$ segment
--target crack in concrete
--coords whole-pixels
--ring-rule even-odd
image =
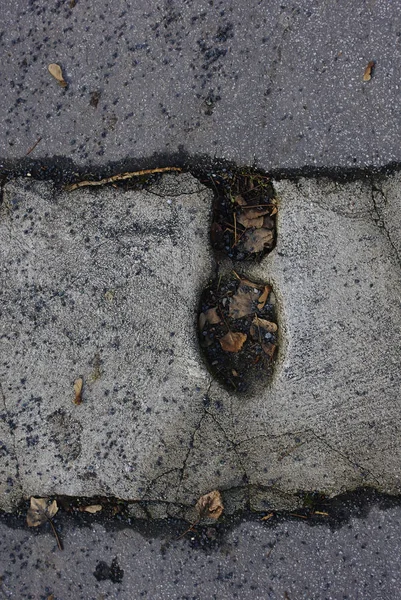
[[[243,479],[245,486],[244,486],[247,490],[247,504],[246,509],[249,510],[250,508],[250,483],[248,474],[245,466],[240,455],[237,450],[237,443],[232,440],[228,435],[223,427],[217,418],[210,412],[205,407],[205,411],[210,417],[222,433],[225,439],[231,446],[240,466],[243,471]]]
[[[151,479],[144,492],[140,499],[140,501],[155,501],[152,499],[146,500],[146,495],[147,497],[149,493],[150,495],[151,490],[158,480],[162,479],[165,476],[171,473],[178,472],[182,471],[180,467],[174,467],[162,473]]]
[[[398,263],[401,268],[401,257],[395,244],[386,226],[385,220],[382,214],[382,210],[377,201],[376,195],[378,194],[382,197],[384,205],[387,205],[388,201],[386,196],[381,187],[376,182],[376,185],[372,179],[371,186],[371,196],[373,207],[373,219],[375,223],[378,227],[384,234],[391,246],[393,250]]]
[[[359,470],[362,477],[365,477],[367,473],[379,486],[380,484],[379,479],[370,471],[364,467],[358,462],[352,459],[347,455],[331,445],[325,440],[319,436],[310,428],[309,431],[316,439],[327,447],[332,451],[336,453],[347,461],[355,468]]]
[[[307,429],[294,432],[288,432],[278,435],[260,434],[251,438],[248,438],[237,443],[237,446],[248,443],[260,438],[269,439],[277,439],[288,436],[301,436],[307,434],[309,434],[332,451],[339,455],[351,465],[359,470],[362,477],[363,477],[367,474],[380,486],[380,480],[368,469],[363,466],[357,461],[351,458],[346,454],[337,449],[324,439],[315,433],[314,429],[308,428]],[[283,460],[286,456],[290,454],[309,441],[305,440],[306,441],[293,446],[280,456],[279,460]]]
[[[184,457],[182,466],[179,468],[180,476],[175,498],[179,496],[182,486],[184,480],[185,474],[186,469],[189,458],[194,446],[194,442],[197,434],[201,427],[203,422],[207,415],[205,408],[203,413],[193,431],[191,435],[188,448],[186,453]]]

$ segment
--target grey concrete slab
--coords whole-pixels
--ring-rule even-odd
[[[12,528],[0,520],[0,589],[3,597],[37,600],[53,596],[55,600],[86,600],[148,598],[159,600],[209,599],[274,600],[392,600],[399,597],[400,577],[400,555],[401,509],[396,506],[384,510],[375,506],[366,516],[353,516],[341,527],[331,528],[322,524],[311,526],[301,519],[278,523],[242,522],[230,530],[205,531],[202,536],[191,534],[179,540],[180,529],[172,527],[157,531],[153,528],[108,525],[97,521],[80,528],[74,521],[59,517],[57,524],[63,538],[64,552],[58,551],[51,530],[28,530],[23,524]]]
[[[18,0],[3,6],[0,33],[2,92],[0,96],[0,158],[21,160],[40,137],[41,141],[29,156],[35,159],[58,156],[69,158],[82,167],[89,165],[106,166],[110,161],[129,160],[149,163],[154,152],[169,157],[181,150],[182,156],[207,155],[267,169],[354,167],[379,166],[400,161],[399,103],[401,8],[399,2],[357,0],[351,4],[346,0],[281,2],[188,0],[180,3],[171,2],[120,0],[90,8],[80,0],[75,3]],[[60,63],[69,87],[62,89],[47,71],[49,63]],[[364,69],[371,60],[377,63],[370,82],[363,82]]]
[[[258,265],[236,265],[236,270],[257,281],[271,281],[276,295],[281,335],[279,355],[271,385],[256,387],[251,397],[237,398],[212,384],[209,396],[218,402],[207,409],[215,424],[212,430],[207,419],[199,427],[187,465],[187,475],[183,482],[188,493],[200,477],[211,488],[217,486],[222,472],[228,480],[234,468],[241,473],[248,488],[251,505],[257,509],[270,506],[295,506],[297,491],[319,489],[329,496],[367,484],[395,494],[400,494],[400,434],[398,420],[400,404],[401,282],[400,259],[396,249],[401,238],[399,176],[383,182],[387,220],[392,225],[389,231],[379,215],[372,184],[357,182],[345,185],[323,180],[301,180],[297,183],[283,181],[275,183],[279,201],[277,229],[277,248]],[[210,438],[223,441],[225,462],[220,461],[216,447],[221,441],[210,443]],[[215,468],[206,475],[204,460]]]
[[[197,305],[200,293],[211,273],[213,262],[207,241],[211,193],[189,175],[173,176],[175,185],[172,191],[168,176],[148,192],[83,191],[76,194],[55,194],[52,185],[25,180],[7,185],[1,212],[1,271],[2,275],[1,304],[1,377],[4,400],[2,414],[15,440],[10,452],[14,450],[19,464],[18,477],[25,495],[48,495],[57,492],[69,495],[105,494],[134,499],[144,495],[155,471],[170,470],[169,485],[176,486],[193,431],[202,412],[203,400],[210,378],[199,354],[196,335]],[[73,383],[80,376],[84,380],[83,403],[74,405]],[[8,464],[1,459],[2,484],[8,494]],[[4,495],[1,507],[6,508],[9,503]]]
[[[193,519],[196,499],[214,488],[222,490],[227,513],[249,505],[254,509],[295,507],[302,503],[302,493],[317,490],[329,496],[368,485],[391,494],[400,494],[401,441],[399,420],[401,271],[397,249],[400,237],[400,176],[378,182],[335,183],[324,179],[276,182],[279,205],[276,248],[260,263],[235,264],[236,271],[273,285],[280,331],[279,353],[270,385],[256,383],[247,395],[231,394],[212,380],[200,354],[196,334],[196,313],[201,290],[215,270],[208,239],[211,193],[190,175],[169,175],[145,191],[123,191],[111,188],[58,193],[51,184],[20,180],[6,184],[0,222],[2,269],[2,387],[4,399],[3,421],[9,424],[9,454],[17,459],[17,479],[2,458],[3,508],[9,509],[21,484],[20,497],[62,494],[80,496],[103,495],[148,502],[152,517],[178,516]],[[83,404],[74,405],[73,382],[80,375],[84,380]]]

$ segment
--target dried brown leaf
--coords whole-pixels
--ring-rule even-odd
[[[200,518],[207,518],[218,519],[221,515],[224,509],[224,507],[220,493],[217,489],[211,492],[202,496],[197,502],[195,507],[198,513]]]
[[[221,318],[219,316],[217,312],[217,307],[213,307],[204,312],[204,313],[206,320],[206,322],[212,325],[213,325],[217,324],[221,322]]]
[[[246,334],[239,332],[228,332],[226,335],[219,339],[220,344],[222,348],[225,352],[239,352],[243,346],[247,338]]]
[[[253,253],[257,253],[262,251],[266,248],[271,248],[273,244],[273,231],[263,228],[245,233],[245,240],[243,245],[246,251]]]
[[[253,304],[259,295],[252,290],[250,291],[246,291],[240,286],[238,290],[234,296],[230,299],[229,316],[234,319],[238,319],[246,316],[254,312]],[[245,284],[250,287],[250,282]]]
[[[79,405],[82,403],[82,394],[83,380],[80,376],[80,378],[76,379],[74,383],[74,391],[75,395],[74,400],[73,399],[74,404]]]
[[[103,509],[102,505],[91,505],[89,506],[85,506],[80,508],[81,511],[86,512],[93,514],[99,512]]]
[[[262,343],[262,346],[263,350],[268,357],[272,360],[276,349],[276,345],[271,343]]]
[[[255,218],[249,218],[246,213],[242,213],[242,214],[237,215],[237,222],[244,226],[246,228],[259,228],[263,227],[264,221],[263,215]]]
[[[60,86],[64,88],[67,87],[67,83],[64,79],[61,67],[57,64],[53,63],[48,66],[48,69],[50,73],[56,80]]]
[[[266,215],[270,214],[272,207],[270,206],[266,206],[260,205],[262,206],[256,207],[256,206],[248,208],[244,207],[243,210],[243,214],[249,219],[255,219],[260,217]]]
[[[262,328],[268,332],[270,333],[274,333],[276,332],[278,328],[276,323],[260,318],[256,316],[255,317],[252,322],[257,326]]]
[[[242,195],[236,195],[234,198],[234,202],[240,206],[246,206],[246,201],[243,197]]]
[[[243,278],[239,277],[234,271],[235,276],[240,279],[240,284],[241,286],[245,285],[253,289],[262,289],[264,286],[251,281],[245,278]]]
[[[257,305],[258,309],[261,310],[263,309],[266,303],[266,302],[271,290],[271,287],[268,285],[267,284],[264,288],[264,289],[258,300]]]
[[[364,72],[363,79],[364,82],[370,81],[372,77],[374,68],[375,66],[375,61],[370,61],[366,67]]]
[[[29,527],[37,527],[41,525],[54,517],[58,510],[57,502],[54,500],[49,504],[48,498],[38,498],[30,497],[30,507],[27,512],[27,523]]]
[[[263,221],[263,226],[264,228],[274,230],[275,224],[274,220],[271,216],[267,215],[265,215]]]

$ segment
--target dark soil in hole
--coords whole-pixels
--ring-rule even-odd
[[[277,209],[273,186],[268,176],[261,174],[249,172],[227,172],[218,174],[212,174],[211,178],[216,195],[213,213],[213,221],[211,229],[211,244],[217,254],[221,253],[234,260],[249,260],[260,259],[275,246],[276,236],[276,217]]]
[[[255,376],[270,376],[277,345],[278,334],[274,306],[271,301],[271,286],[254,283],[235,274],[230,280],[215,280],[203,291],[199,320],[199,340],[208,364],[213,375],[229,389],[241,392],[246,391]]]

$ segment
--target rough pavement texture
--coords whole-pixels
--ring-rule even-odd
[[[400,322],[401,280],[400,257],[397,251],[401,240],[400,180],[399,176],[373,185],[369,182],[341,185],[333,182],[301,179],[297,184],[282,180],[276,184],[279,201],[277,247],[260,265],[242,266],[243,272],[256,280],[272,282],[277,297],[281,340],[280,352],[272,385],[265,389],[256,389],[252,397],[241,399],[211,387],[210,397],[219,401],[210,406],[194,440],[194,446],[187,462],[188,476],[183,482],[186,490],[192,490],[200,476],[207,487],[218,486],[217,472],[227,481],[234,464],[243,472],[244,481],[249,487],[251,507],[259,509],[269,506],[293,505],[296,490],[321,490],[330,495],[362,485],[371,485],[395,494],[401,493],[400,470],[401,451],[399,422],[401,329]],[[226,465],[221,465],[219,448],[224,443]],[[379,213],[377,195],[382,203],[383,218]],[[204,463],[215,468],[207,476]],[[384,222],[392,223],[388,230]]]
[[[359,0],[313,1],[298,0],[292,3],[231,0],[187,0],[183,2],[118,0],[103,4],[99,10],[88,10],[87,3],[78,0],[72,8],[69,1],[18,0],[3,6],[0,33],[2,95],[0,99],[0,158],[22,159],[41,136],[41,140],[29,158],[64,156],[81,165],[103,165],[126,158],[150,164],[153,153],[171,156],[179,150],[187,155],[217,157],[270,170],[290,168],[382,165],[401,160],[399,137],[399,84],[401,68],[401,5],[397,2]],[[49,63],[60,63],[69,87],[62,89],[47,71]],[[372,59],[377,64],[370,82],[363,82],[364,68]]]
[[[145,494],[148,483],[160,469],[169,470],[183,463],[210,378],[199,356],[195,332],[197,302],[213,266],[208,244],[211,193],[189,175],[171,176],[147,192],[83,191],[73,194],[55,194],[52,185],[24,180],[11,183],[6,187],[1,216],[2,261],[1,320],[1,371],[3,427],[8,424],[11,431],[0,463],[3,509],[18,498],[18,480],[25,495],[61,493],[71,495],[103,494],[135,499]],[[83,404],[74,405],[73,381],[81,375],[84,379]],[[19,458],[13,483],[6,478],[13,454]],[[180,469],[176,467],[176,479],[171,474],[169,482],[177,487]]]
[[[400,493],[401,438],[399,428],[401,272],[398,251],[400,235],[400,176],[374,183],[337,184],[330,181],[301,180],[297,183],[282,181],[276,184],[279,200],[277,248],[260,264],[236,265],[236,269],[274,285],[281,333],[280,350],[273,380],[267,388],[257,384],[248,396],[232,395],[210,380],[196,343],[196,311],[201,289],[214,270],[208,240],[211,193],[189,175],[169,175],[145,193],[109,189],[56,193],[51,184],[20,180],[6,185],[0,223],[3,265],[1,379],[4,404],[2,418],[6,433],[2,461],[2,508],[10,509],[21,496],[65,494],[90,496],[96,494],[148,501],[151,516],[181,515],[191,519],[191,508],[199,496],[215,488],[223,491],[227,512],[249,505],[254,509],[291,507],[302,501],[296,493],[317,490],[332,495],[366,484],[390,493]],[[84,381],[83,405],[73,405],[73,381],[82,374]],[[132,515],[145,516],[134,503]]]
[[[375,508],[361,518],[352,517],[342,528],[331,529],[323,524],[312,526],[303,520],[282,522],[277,524],[256,522],[243,523],[218,538],[217,548],[211,540],[204,548],[199,548],[199,538],[190,534],[178,541],[179,531],[165,528],[156,538],[152,530],[105,526],[97,522],[79,529],[73,521],[57,518],[57,522],[64,544],[64,552],[58,551],[51,529],[28,530],[24,527],[13,530],[0,520],[0,591],[4,598],[29,598],[37,600],[54,595],[55,600],[74,598],[78,600],[129,600],[142,597],[154,600],[233,600],[342,600],[346,598],[362,600],[394,600],[399,597],[401,508],[393,507],[386,510]],[[109,578],[98,580],[101,574]]]

